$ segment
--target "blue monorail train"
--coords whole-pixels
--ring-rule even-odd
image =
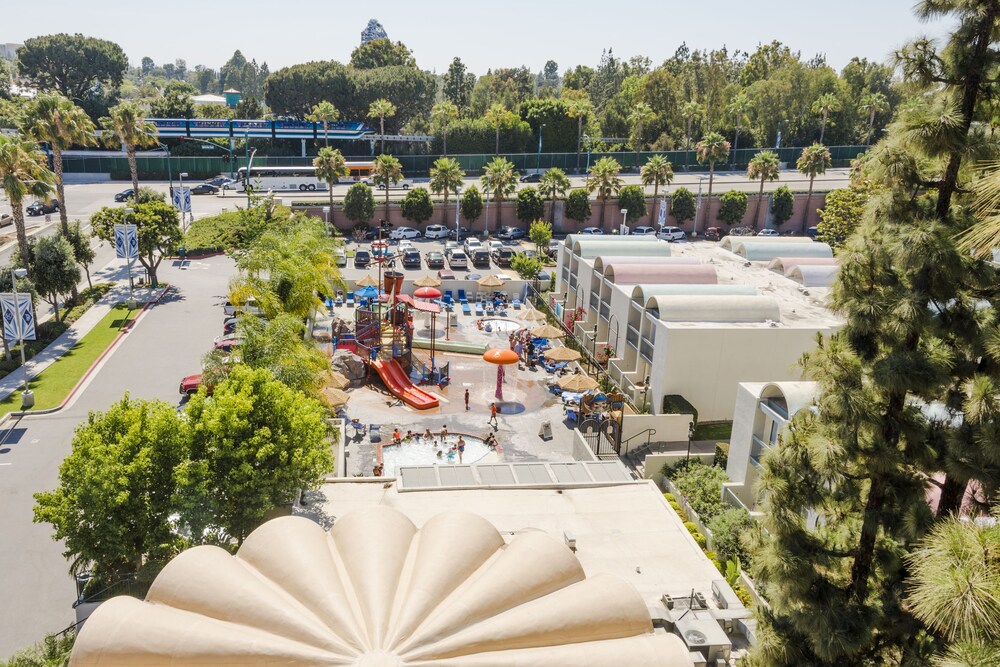
[[[289,120],[194,119],[161,119],[151,118],[146,120],[157,128],[159,138],[170,138],[192,137],[201,138],[243,138],[300,139],[319,140],[324,138],[323,124],[318,122]],[[330,140],[354,140],[363,139],[368,134],[372,134],[374,130],[359,122],[335,122],[327,124],[327,135]]]

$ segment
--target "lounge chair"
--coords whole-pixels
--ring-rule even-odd
[[[477,301],[475,305],[475,314],[481,318],[484,314],[483,306],[482,302]]]
[[[471,310],[470,305],[467,301],[463,301],[461,304],[463,314],[467,315],[471,315]]]
[[[346,293],[346,305],[349,307],[355,307],[354,294],[351,290]]]
[[[514,296],[511,302],[515,310],[520,310],[522,305],[521,302],[518,297]]]
[[[381,437],[380,426],[376,424],[371,424],[368,429],[369,439],[371,443],[381,442]]]
[[[444,299],[445,305],[450,307],[454,301],[453,295],[451,290],[445,290]]]
[[[337,306],[342,306],[344,303],[344,291],[337,290],[336,297],[333,303]]]
[[[457,290],[458,296],[458,298],[460,302],[464,302],[468,300],[467,299],[466,294],[464,289],[459,289]]]

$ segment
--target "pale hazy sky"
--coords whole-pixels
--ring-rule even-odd
[[[829,64],[839,69],[855,55],[882,61],[899,45],[920,34],[942,35],[948,25],[919,23],[912,15],[913,0],[770,0],[751,2],[744,0],[598,2],[594,0],[509,0],[497,3],[452,0],[356,2],[301,0],[286,1],[240,0],[174,0],[155,2],[139,0],[42,0],[39,7],[24,0],[0,0],[0,42],[18,42],[41,33],[78,32],[119,42],[134,65],[147,55],[158,64],[184,58],[189,69],[200,63],[217,69],[238,49],[258,62],[267,61],[271,69],[311,60],[347,61],[370,17],[381,21],[392,40],[400,40],[413,50],[420,68],[442,72],[457,54],[477,76],[490,67],[526,65],[537,72],[548,59],[556,60],[561,72],[575,64],[597,65],[603,48],[612,47],[616,56],[647,55],[656,65],[672,55],[683,40],[692,48],[754,49],[758,43],[778,39],[807,58],[818,52],[826,53]]]

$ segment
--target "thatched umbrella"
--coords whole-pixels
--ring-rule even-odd
[[[538,310],[534,309],[529,309],[517,314],[517,317],[525,321],[530,322],[546,321],[547,318],[545,314]]]
[[[355,282],[356,286],[361,287],[379,287],[379,284],[377,280],[371,276],[366,274],[365,276]]]
[[[338,371],[330,370],[325,372],[322,379],[324,386],[340,390],[350,386],[351,382],[348,378]]]
[[[565,332],[561,329],[548,324],[544,324],[531,330],[531,336],[539,338],[561,338],[565,336]]]
[[[429,275],[425,275],[413,281],[414,285],[417,287],[429,287],[434,288],[439,287],[443,282],[439,279]]]
[[[476,281],[478,286],[486,288],[494,288],[503,286],[506,282],[494,275],[490,275],[479,279]]]
[[[556,347],[545,351],[544,354],[545,358],[551,361],[575,361],[580,359],[581,355],[579,352],[568,347],[563,346],[561,347]]]
[[[576,392],[582,392],[589,391],[598,387],[599,383],[590,377],[578,372],[573,374],[562,377],[557,382],[557,386],[565,391]]]
[[[339,407],[345,405],[350,399],[350,395],[341,390],[330,387],[324,387],[321,391],[331,407]]]

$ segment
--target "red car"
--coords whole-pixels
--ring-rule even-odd
[[[201,374],[195,374],[183,378],[178,389],[180,394],[189,396],[196,393],[200,387],[203,375]]]
[[[242,339],[231,336],[225,336],[216,339],[214,346],[215,350],[227,352],[231,351],[232,348],[242,344]]]

